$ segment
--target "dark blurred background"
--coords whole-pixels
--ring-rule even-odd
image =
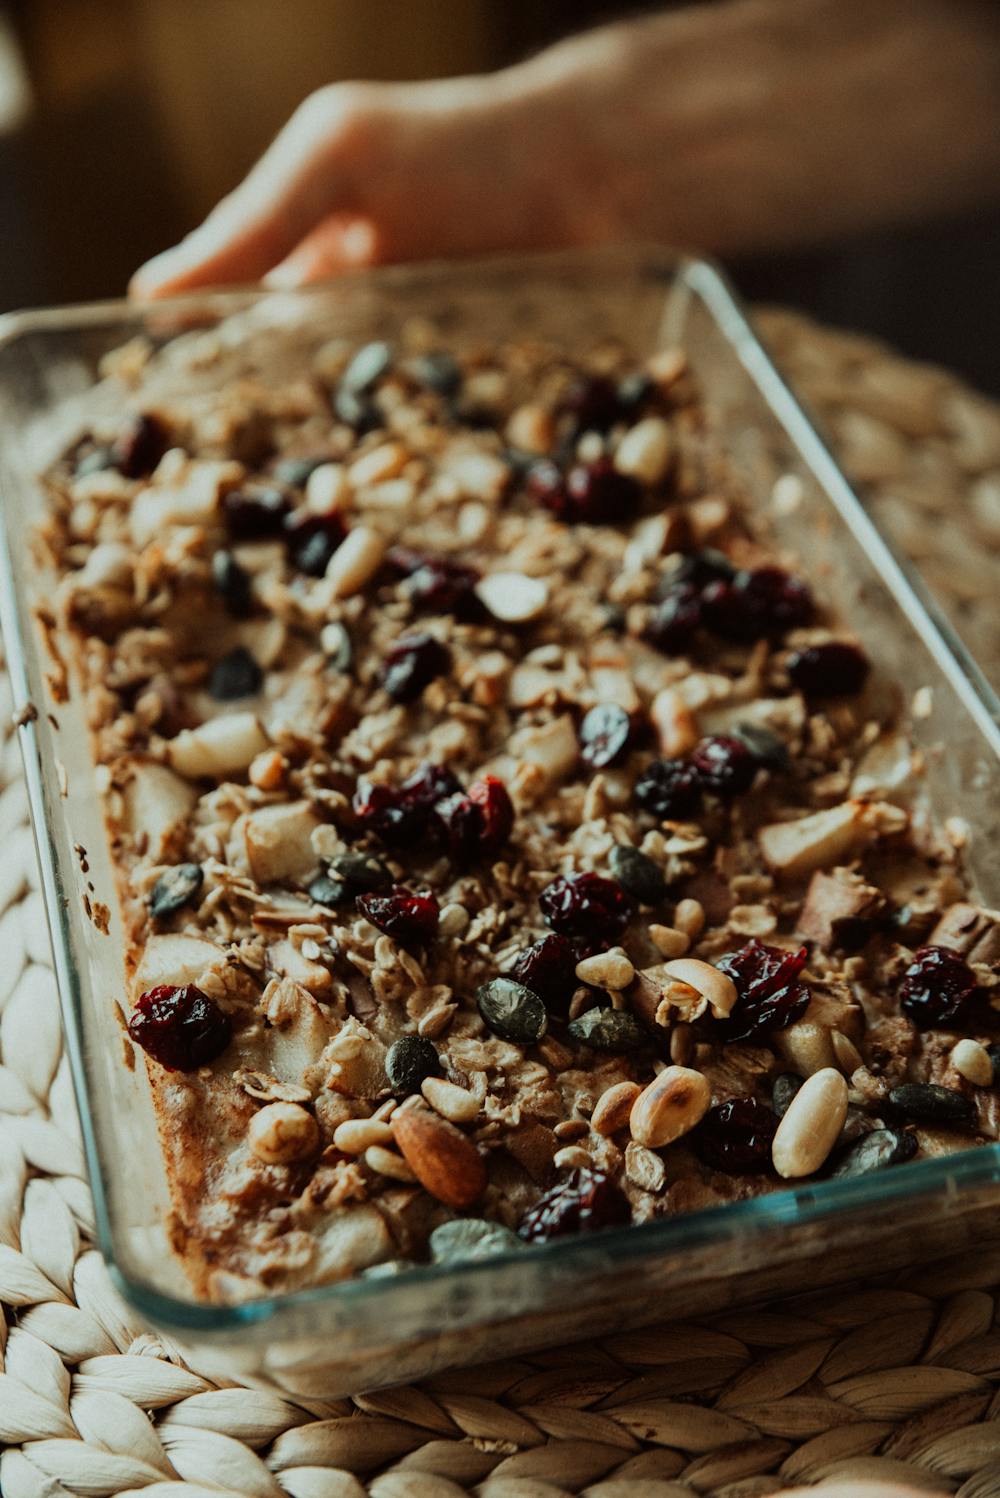
[[[349,77],[421,78],[493,68],[588,24],[658,7],[599,0],[149,0],[16,0],[0,10],[0,309],[120,294],[133,267],[192,227],[251,164],[305,93],[326,82]],[[880,334],[911,355],[950,364],[985,389],[1000,394],[1000,218],[983,212],[960,223],[936,224],[810,254],[730,267],[746,295],[799,306],[827,320]]]

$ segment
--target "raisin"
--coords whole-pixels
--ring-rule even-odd
[[[765,1104],[750,1096],[731,1099],[708,1110],[695,1132],[693,1142],[698,1157],[711,1169],[731,1174],[758,1173],[769,1169],[771,1162],[771,1148],[778,1125],[778,1116]]]
[[[738,999],[728,1019],[713,1025],[713,1034],[725,1043],[744,1041],[788,1027],[803,1014],[810,1001],[809,988],[798,980],[806,960],[806,947],[793,951],[770,947],[754,939],[738,951],[720,958],[715,965],[732,979],[737,989]]]
[[[637,803],[659,820],[679,820],[695,815],[701,807],[702,791],[701,782],[696,769],[691,763],[678,759],[660,759],[652,762],[638,778],[634,788],[634,796]]]
[[[247,618],[252,611],[251,579],[249,574],[236,560],[232,553],[221,548],[212,555],[212,576],[214,585],[221,597],[227,611],[233,618]]]
[[[457,863],[467,864],[479,858],[493,858],[508,840],[514,824],[514,809],[505,785],[498,777],[487,775],[469,787],[467,792],[454,795],[436,804],[435,815],[444,830],[449,851]]]
[[[582,759],[590,768],[599,769],[620,763],[628,751],[633,735],[632,718],[619,704],[606,703],[595,706],[586,713],[580,725],[579,732]]]
[[[540,894],[539,903],[543,917],[552,930],[591,951],[605,949],[616,944],[634,913],[633,903],[617,883],[591,872],[556,877]]]
[[[419,1092],[423,1081],[440,1073],[441,1065],[437,1050],[429,1039],[418,1035],[403,1035],[390,1046],[385,1059],[385,1068],[391,1089],[397,1097],[405,1097]]]
[[[444,766],[425,764],[417,769],[397,788],[359,778],[352,805],[363,824],[390,846],[407,847],[419,841],[431,828],[436,804],[462,790],[457,778]]]
[[[209,676],[208,688],[210,695],[217,701],[231,701],[255,695],[259,692],[263,679],[261,668],[248,650],[242,646],[238,646],[214,665]]]
[[[575,973],[577,959],[572,946],[564,937],[552,934],[541,939],[520,953],[511,970],[510,976],[539,996],[547,1008],[563,1015],[578,984]]]
[[[297,570],[311,577],[324,577],[329,561],[345,539],[347,531],[341,516],[335,512],[319,514],[308,511],[298,511],[285,518],[284,529],[287,553],[290,561]]]
[[[748,791],[757,774],[758,763],[744,740],[735,736],[716,736],[702,740],[693,751],[690,761],[703,791],[726,800]]]
[[[807,696],[820,697],[858,694],[863,687],[870,671],[870,663],[859,647],[850,643],[834,641],[805,647],[791,654],[786,663],[789,676],[794,686]]]
[[[396,702],[409,703],[417,699],[434,678],[447,674],[451,667],[451,654],[447,647],[431,634],[421,633],[401,636],[390,649],[383,664],[381,676],[382,684]]]
[[[667,893],[667,886],[661,867],[635,847],[625,844],[615,844],[609,856],[609,867],[614,878],[626,892],[640,903],[649,906],[655,906],[663,900]]]
[[[478,987],[477,1002],[480,1013],[489,1030],[503,1039],[519,1044],[530,1044],[542,1038],[547,1028],[547,1013],[542,999],[530,989],[509,977],[498,977]]]
[[[149,898],[149,910],[153,919],[160,919],[177,911],[193,901],[202,887],[204,876],[202,867],[198,863],[188,862],[171,867],[158,877],[152,888]]]
[[[973,971],[957,953],[943,946],[923,946],[915,952],[912,961],[903,976],[897,991],[901,1010],[920,1029],[938,1028],[959,1029],[966,1026],[970,1017],[970,1010],[978,985]]]
[[[357,907],[371,924],[403,945],[428,943],[436,935],[439,912],[438,902],[431,893],[415,893],[398,884],[386,892],[370,892],[357,896]]]
[[[125,477],[134,479],[148,475],[155,469],[170,444],[170,435],[164,423],[157,417],[148,413],[140,413],[131,419],[115,440],[110,451],[111,463]]]
[[[285,521],[290,509],[289,501],[283,490],[274,486],[258,484],[227,492],[222,499],[223,516],[229,536],[235,541],[253,541],[276,538],[282,534]]]
[[[403,548],[393,548],[386,560],[406,574],[405,593],[415,608],[439,614],[451,614],[466,622],[472,622],[484,617],[485,611],[475,591],[481,575],[477,569],[442,557],[422,557]],[[404,556],[413,564],[407,567],[400,565]]]
[[[545,1242],[553,1238],[594,1232],[628,1223],[632,1217],[628,1201],[618,1186],[601,1170],[584,1167],[571,1171],[567,1177],[549,1190],[525,1213],[518,1227],[519,1235],[529,1243]]]
[[[162,985],[146,991],[140,996],[128,1023],[129,1035],[144,1051],[167,1070],[190,1072],[216,1059],[227,1047],[232,1037],[231,1020],[216,1004],[195,985],[180,986]]]

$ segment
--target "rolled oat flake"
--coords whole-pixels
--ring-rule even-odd
[[[176,865],[159,876],[152,888],[149,899],[150,914],[157,920],[171,914],[192,902],[202,887],[204,877],[202,867],[196,863],[189,862]]]
[[[480,986],[477,992],[477,1002],[481,1016],[489,1029],[502,1038],[518,1044],[530,1044],[542,1038],[546,1031],[548,1016],[543,1002],[540,997],[523,985],[510,978],[498,977]]]
[[[598,1051],[617,1053],[633,1050],[643,1045],[647,1037],[642,1027],[632,1014],[627,1011],[596,1007],[575,1018],[567,1027],[570,1035]]]

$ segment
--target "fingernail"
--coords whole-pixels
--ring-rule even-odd
[[[181,246],[175,246],[157,254],[137,269],[129,283],[129,294],[135,297],[144,298],[152,296],[186,268],[185,261],[188,257],[184,255]]]
[[[262,284],[269,289],[280,290],[291,290],[301,288],[308,280],[308,267],[294,253],[262,276]]]

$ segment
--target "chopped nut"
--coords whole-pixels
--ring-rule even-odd
[[[757,835],[761,851],[770,866],[789,875],[800,875],[832,864],[858,849],[867,840],[867,828],[863,815],[865,803],[849,801],[838,806],[811,814],[796,820],[772,824],[761,828]]]
[[[711,1101],[711,1088],[702,1073],[683,1067],[671,1066],[664,1069],[639,1095],[633,1104],[629,1124],[633,1140],[651,1148],[661,1148],[690,1131],[706,1113]]]
[[[468,1209],[482,1194],[487,1182],[485,1163],[474,1144],[453,1125],[421,1105],[399,1110],[393,1116],[391,1126],[396,1143],[419,1181],[432,1196],[456,1210]]]
[[[609,1137],[628,1125],[632,1107],[641,1090],[637,1083],[630,1081],[623,1081],[609,1087],[598,1100],[591,1117],[591,1127],[600,1135]]]
[[[978,1042],[969,1038],[963,1038],[956,1043],[951,1053],[950,1060],[953,1067],[961,1076],[974,1085],[980,1087],[988,1087],[993,1085],[993,1063],[987,1050]]]
[[[777,1173],[785,1179],[793,1179],[812,1174],[825,1162],[839,1136],[847,1115],[848,1099],[848,1085],[841,1072],[832,1068],[826,1068],[807,1078],[792,1100],[780,1121],[772,1146],[772,1160]]]
[[[660,751],[667,758],[682,757],[695,747],[701,736],[695,713],[675,688],[664,688],[655,695],[650,708],[650,717],[657,732]]]
[[[625,1150],[625,1170],[627,1178],[640,1189],[653,1194],[661,1192],[665,1187],[667,1178],[664,1160],[652,1150],[633,1140],[628,1143]]]
[[[479,1115],[482,1100],[470,1092],[441,1078],[429,1077],[422,1082],[421,1092],[432,1108],[443,1117],[453,1123],[470,1123]]]
[[[283,783],[288,766],[287,760],[276,748],[258,754],[249,767],[248,778],[252,784],[263,790],[270,791],[279,789]]]
[[[635,968],[621,948],[615,948],[581,960],[576,966],[576,975],[580,982],[618,992],[628,987],[635,975]]]
[[[548,601],[548,587],[544,580],[516,572],[496,572],[483,577],[476,585],[476,594],[495,619],[509,623],[524,623],[536,618],[546,609]]]
[[[389,442],[372,449],[354,461],[347,472],[351,486],[355,489],[367,487],[395,477],[401,473],[407,462],[407,454],[405,449],[400,443]]]
[[[648,929],[649,935],[654,944],[663,956],[667,958],[678,958],[686,953],[690,945],[690,937],[684,932],[676,928],[655,923],[651,923]]]
[[[664,972],[674,979],[689,986],[708,1000],[713,1016],[718,1019],[726,1019],[737,1001],[738,993],[732,979],[710,964],[697,959],[685,957],[669,961],[663,965]]]
[[[416,1178],[412,1169],[405,1159],[394,1151],[377,1144],[369,1147],[364,1154],[365,1164],[378,1174],[404,1182],[413,1182]]]
[[[559,1149],[553,1157],[553,1165],[557,1170],[581,1168],[586,1168],[592,1164],[592,1160],[588,1151],[579,1145],[572,1144]]]
[[[335,1147],[348,1155],[362,1155],[370,1148],[377,1146],[388,1147],[393,1143],[393,1134],[387,1123],[371,1119],[350,1119],[340,1124],[334,1132],[333,1141]]]
[[[619,472],[630,475],[649,487],[660,484],[669,469],[673,452],[673,439],[670,426],[662,417],[650,416],[642,419],[622,437],[614,456],[614,463]]]
[[[289,1164],[314,1154],[319,1147],[320,1137],[319,1128],[315,1118],[299,1104],[287,1102],[273,1102],[258,1111],[251,1119],[248,1130],[248,1143],[252,1152],[266,1164],[274,1165]]]
[[[696,939],[704,927],[706,919],[704,908],[699,900],[690,898],[680,900],[675,908],[673,924],[675,928],[687,935],[692,942]]]
[[[305,495],[308,508],[319,514],[325,514],[344,509],[350,502],[351,491],[344,466],[339,463],[323,463],[313,470],[306,483]]]
[[[858,874],[846,869],[834,869],[830,874],[818,869],[812,876],[797,928],[802,937],[828,949],[847,940],[853,940],[873,921],[884,904],[884,898],[878,889],[866,883]]]
[[[352,529],[330,559],[326,569],[326,578],[331,587],[333,598],[347,598],[359,592],[377,571],[386,549],[386,542],[381,533],[368,526],[360,525]]]
[[[514,411],[508,423],[506,435],[511,447],[525,452],[543,455],[550,451],[554,437],[552,416],[547,407],[537,404],[521,406]]]
[[[256,756],[268,747],[268,739],[253,712],[229,714],[209,720],[194,729],[183,730],[167,745],[171,764],[180,774],[192,779],[224,776],[247,769]]]

